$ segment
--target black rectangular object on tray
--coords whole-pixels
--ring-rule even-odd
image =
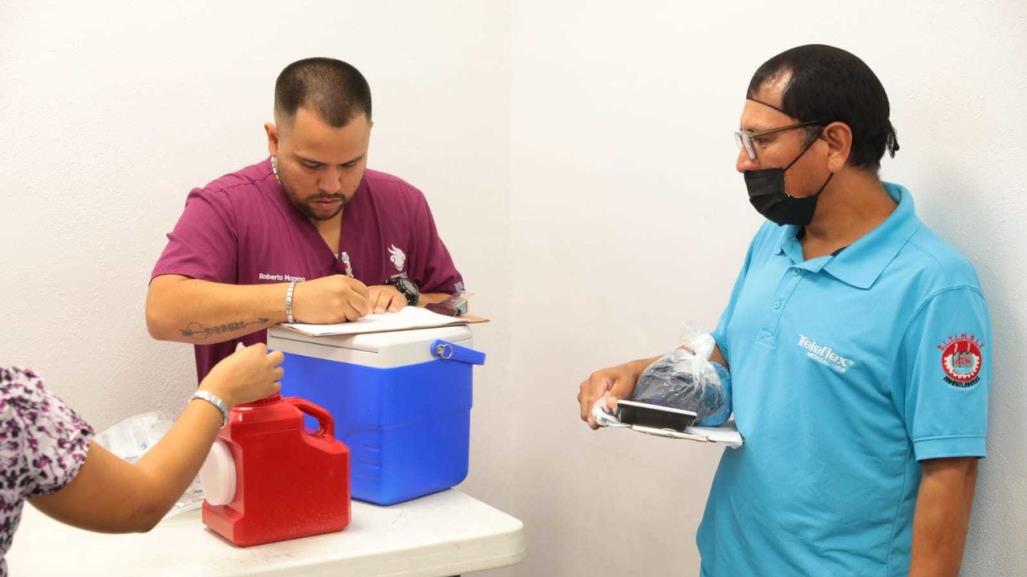
[[[624,424],[636,425],[660,429],[668,429],[681,432],[695,422],[697,416],[696,412],[627,400],[621,400],[617,402],[616,416]]]

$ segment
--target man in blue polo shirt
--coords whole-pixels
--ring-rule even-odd
[[[723,453],[697,538],[703,577],[792,576],[957,576],[971,509],[978,459],[984,457],[990,372],[990,320],[973,266],[917,218],[910,190],[878,179],[880,158],[898,149],[885,91],[872,71],[854,55],[830,46],[812,45],[789,50],[764,63],[751,80],[741,119],[737,168],[743,175],[752,205],[768,219],[753,239],[726,309],[713,335],[718,346],[713,359],[730,368],[735,421],[746,442],[741,449]],[[593,373],[580,387],[581,416],[593,426],[590,407],[605,396],[609,404],[630,395],[640,372],[655,359],[643,359]]]

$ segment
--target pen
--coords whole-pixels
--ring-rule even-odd
[[[340,251],[339,257],[343,264],[344,270],[345,275],[352,278],[354,276],[353,273],[348,253],[345,251]]]

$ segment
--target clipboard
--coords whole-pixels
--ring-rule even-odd
[[[683,432],[666,429],[661,429],[637,425],[631,425],[623,428],[629,428],[639,433],[671,439],[686,440],[709,443],[720,444],[735,450],[744,444],[744,440],[732,421],[725,426],[721,427],[704,427],[698,426],[686,427]]]
[[[311,337],[351,335],[407,330],[482,323],[489,322],[487,318],[470,315],[454,317],[441,315],[422,308],[407,306],[397,312],[372,314],[352,322],[319,325],[300,323],[282,323],[281,327]]]

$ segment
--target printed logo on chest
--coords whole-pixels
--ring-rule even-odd
[[[810,359],[824,365],[841,374],[847,372],[855,363],[855,361],[839,354],[830,345],[822,345],[811,339],[805,335],[799,334],[798,346],[806,351],[806,356]]]

